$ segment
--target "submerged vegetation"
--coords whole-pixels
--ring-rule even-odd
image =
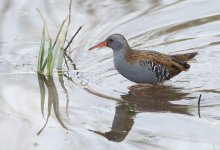
[[[41,44],[40,42],[40,47],[38,59],[37,70],[39,86],[41,97],[41,110],[43,118],[44,118],[44,109],[46,93],[46,88],[48,92],[48,101],[47,110],[48,108],[47,114],[46,121],[44,125],[37,134],[38,135],[41,133],[46,126],[50,117],[52,108],[53,107],[55,115],[57,119],[63,128],[67,129],[62,120],[61,117],[59,110],[59,97],[56,86],[53,79],[53,75],[55,68],[58,70],[58,75],[60,84],[65,94],[67,99],[66,112],[67,118],[68,116],[68,103],[69,99],[68,92],[64,84],[63,76],[65,76],[65,74],[63,74],[62,68],[64,61],[67,68],[68,69],[69,69],[68,62],[68,60],[73,67],[73,69],[77,69],[73,61],[67,53],[67,51],[70,45],[76,36],[79,32],[81,30],[82,26],[80,27],[72,37],[69,42],[66,42],[70,24],[71,22],[71,8],[72,0],[70,0],[68,16],[63,20],[58,31],[54,42],[50,36],[48,28],[45,20],[41,12],[37,9],[42,19],[44,24],[43,26]]]

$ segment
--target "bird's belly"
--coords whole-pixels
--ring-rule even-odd
[[[126,78],[132,81],[137,83],[141,83],[156,84],[158,80],[157,81],[156,73],[151,70],[151,66],[149,65],[142,66],[141,64],[137,63],[130,64],[130,63],[125,62],[121,62],[119,63],[115,63],[115,66],[119,73]]]

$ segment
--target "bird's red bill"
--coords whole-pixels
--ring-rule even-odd
[[[91,50],[95,48],[100,48],[106,46],[107,46],[107,42],[103,41],[105,42],[102,42],[88,49]]]

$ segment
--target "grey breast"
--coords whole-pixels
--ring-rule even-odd
[[[154,62],[148,61],[144,61],[137,63],[129,63],[125,60],[123,52],[122,54],[118,54],[121,52],[114,52],[114,63],[116,68],[121,75],[130,80],[137,83],[143,83],[156,84],[165,80],[169,76],[169,72],[163,65],[152,63]]]

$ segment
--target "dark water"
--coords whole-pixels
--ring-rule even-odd
[[[36,66],[43,24],[35,8],[41,10],[47,22],[52,37],[54,38],[62,21],[66,16],[68,11],[68,1],[48,1],[34,0],[30,1],[0,0],[0,96],[0,142],[1,150],[18,149],[122,149],[182,149],[194,149],[215,150],[220,149],[220,83],[220,45],[220,1],[216,0],[211,1],[205,0],[198,1],[174,0],[147,0],[131,1],[127,0],[119,1],[114,0],[108,1],[97,1],[77,0],[73,2],[72,11],[72,24],[69,39],[81,24],[83,28],[71,46],[72,52],[71,57],[76,65],[77,70],[72,69],[59,76],[55,74],[53,78],[37,75]],[[120,33],[126,37],[133,48],[142,49],[148,49],[170,54],[198,51],[198,55],[190,62],[191,66],[190,70],[181,74],[164,84],[164,87],[145,87],[129,89],[134,84],[121,76],[114,68],[112,60],[112,51],[107,48],[87,52],[88,48],[98,42],[104,40],[109,34]],[[46,122],[48,113],[51,114],[47,124],[41,134],[37,135]],[[202,94],[201,103],[198,109],[198,98]]]

